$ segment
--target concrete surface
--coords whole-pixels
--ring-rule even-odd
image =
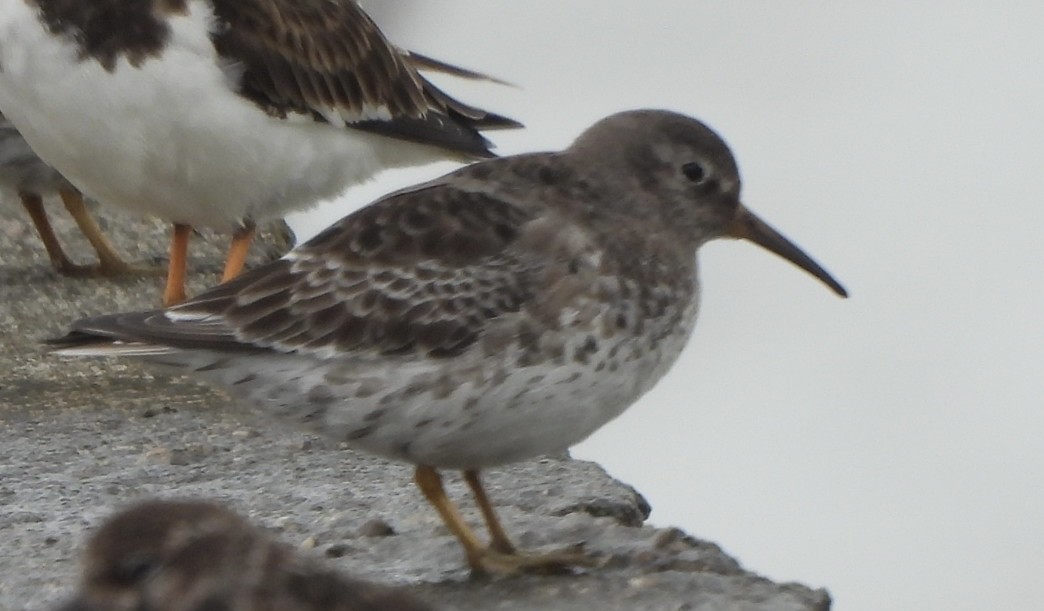
[[[53,274],[29,222],[14,204],[0,207],[0,513],[0,610],[46,609],[72,591],[83,536],[114,509],[142,496],[205,497],[223,501],[307,552],[321,556],[355,576],[405,587],[443,609],[829,610],[829,594],[797,584],[776,584],[745,570],[717,546],[678,531],[641,526],[650,509],[637,491],[607,476],[599,466],[563,457],[548,457],[488,472],[485,481],[511,535],[524,548],[555,548],[578,544],[607,558],[604,567],[566,576],[480,581],[469,579],[458,545],[411,483],[411,468],[358,453],[261,418],[217,392],[127,361],[64,360],[42,353],[38,340],[61,333],[66,323],[82,315],[154,306],[158,300],[163,279],[98,280],[66,279]],[[161,262],[165,259],[167,226],[156,221],[117,216],[104,209],[98,211],[114,242],[131,260]],[[192,291],[216,281],[226,240],[219,236],[203,236],[194,240]],[[59,204],[52,207],[58,229],[75,256],[85,260],[90,255]],[[449,491],[472,521],[479,519],[460,479],[452,476]],[[278,230],[267,234],[255,257],[274,257],[286,244]]]

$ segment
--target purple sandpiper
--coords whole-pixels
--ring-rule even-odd
[[[363,450],[416,465],[416,482],[463,546],[470,564],[476,572],[502,573],[567,564],[569,553],[538,556],[516,553],[479,481],[480,469],[566,450],[624,411],[667,372],[689,339],[698,310],[697,249],[713,238],[745,238],[794,263],[845,297],[847,292],[813,260],[740,204],[740,174],[724,140],[700,121],[669,111],[641,110],[615,114],[593,125],[563,152],[527,154],[479,162],[438,179],[393,193],[342,219],[288,255],[174,308],[100,316],[77,321],[68,335],[52,341],[55,350],[68,355],[127,355],[170,366],[219,386],[268,413],[300,422]],[[461,469],[476,498],[493,541],[485,547],[446,497],[437,469]]]

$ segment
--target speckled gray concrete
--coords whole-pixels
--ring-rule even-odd
[[[824,610],[831,606],[828,593],[795,584],[775,584],[746,571],[714,544],[699,541],[676,530],[640,526],[650,510],[638,492],[610,478],[596,464],[551,457],[488,472],[487,485],[511,533],[524,548],[559,547],[580,543],[606,558],[605,566],[570,576],[519,578],[489,582],[469,581],[459,547],[411,483],[412,468],[333,446],[284,425],[271,423],[218,393],[129,362],[58,359],[42,353],[37,340],[59,333],[66,322],[84,314],[147,307],[159,301],[162,279],[88,280],[58,278],[52,271],[27,219],[11,212],[0,219],[0,386],[0,610],[44,609],[72,591],[83,535],[116,507],[145,496],[206,497],[223,501],[255,520],[355,576],[403,586],[443,609]],[[113,216],[103,208],[98,211],[114,242],[130,261],[162,261],[168,228],[160,222]],[[217,279],[225,239],[197,240],[193,247],[193,291]],[[52,207],[55,224],[74,255],[86,259],[90,254],[58,206]],[[279,237],[268,234],[259,256],[274,256],[281,246]],[[465,486],[452,478],[450,495],[465,500]],[[469,519],[478,519],[467,499],[462,505]]]

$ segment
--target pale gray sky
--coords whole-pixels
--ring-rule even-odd
[[[577,449],[578,456],[597,460],[649,497],[655,524],[678,524],[697,536],[717,541],[754,571],[830,588],[839,610],[1029,608],[1044,597],[1044,366],[1044,178],[1044,4],[1038,2],[668,1],[595,0],[504,2],[469,0],[374,0],[367,3],[397,43],[516,82],[520,89],[439,80],[453,93],[526,122],[528,131],[494,136],[503,154],[562,147],[591,122],[613,111],[638,107],[665,107],[700,117],[723,134],[741,162],[747,205],[823,262],[853,293],[846,303],[774,256],[742,242],[715,244],[703,250],[704,306],[694,339],[674,370],[652,393]],[[387,190],[447,171],[446,166],[392,174],[344,199],[358,206]],[[348,211],[344,204],[294,223],[303,232],[326,224]]]

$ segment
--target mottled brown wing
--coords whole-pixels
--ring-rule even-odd
[[[275,111],[313,112],[318,108],[335,108],[363,119],[368,108],[386,107],[393,116],[421,117],[428,107],[418,78],[395,47],[388,42],[375,24],[353,0],[300,0],[293,2],[270,0],[214,0],[215,13],[227,26],[216,35],[215,43],[221,53],[244,62],[243,90],[257,101]]]
[[[465,105],[443,94],[418,74],[408,55],[390,43],[354,0],[298,0],[294,2],[271,0],[213,0],[215,13],[222,24],[214,40],[219,53],[242,68],[239,92],[275,116],[297,113],[311,114],[315,119],[347,124],[355,128],[477,156],[490,156],[489,144],[476,130],[491,127],[517,127],[517,122]]]
[[[393,196],[346,218],[296,251],[289,264],[244,286],[221,314],[241,341],[282,350],[370,352],[383,354],[416,351],[442,357],[462,352],[476,340],[491,319],[518,310],[533,294],[528,278],[540,262],[525,259],[527,254],[510,249],[529,216],[518,208],[484,194],[470,193],[441,185]]]
[[[441,182],[422,188],[393,195],[346,217],[291,253],[287,258],[267,264],[172,309],[97,317],[76,322],[73,333],[52,343],[62,349],[103,339],[179,348],[229,351],[266,349],[330,356],[336,352],[362,357],[411,352],[439,357],[456,355],[475,343],[493,319],[518,311],[534,298],[533,282],[546,262],[516,240],[532,217],[520,208],[486,194],[465,192]]]

